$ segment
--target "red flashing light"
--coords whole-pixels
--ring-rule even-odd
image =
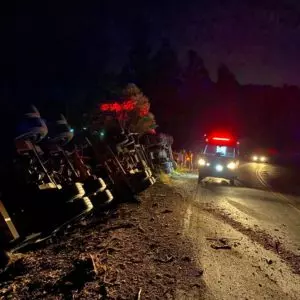
[[[228,138],[215,137],[211,138],[216,141],[229,141],[232,139]]]
[[[122,108],[121,104],[117,103],[112,104],[112,108],[111,106],[112,111],[120,112],[122,109]]]
[[[207,144],[218,145],[231,146],[238,145],[238,142],[236,138],[229,133],[227,132],[214,132],[208,135],[207,136],[205,140]]]
[[[124,110],[129,111],[133,110],[135,106],[135,103],[131,100],[129,100],[125,102],[124,101],[123,106],[122,104]]]
[[[100,110],[103,111],[119,112],[122,111],[132,111],[135,107],[135,102],[131,100],[128,100],[122,103],[118,103],[118,102],[107,104],[108,103],[102,104],[100,106]]]
[[[110,109],[110,105],[108,104],[103,104],[100,106],[100,110],[103,111],[109,111]]]

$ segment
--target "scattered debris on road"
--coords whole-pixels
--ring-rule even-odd
[[[211,244],[211,248],[218,250],[220,249],[224,249],[228,250],[232,249],[232,247],[229,243],[228,239],[224,238],[206,238],[207,240],[212,241],[214,242]]]

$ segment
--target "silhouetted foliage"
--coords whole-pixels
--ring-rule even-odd
[[[133,7],[130,19],[132,20],[131,35],[125,37],[132,41],[126,62],[122,67],[116,53],[125,49],[118,49],[109,32],[113,25],[109,25],[105,10],[99,10],[88,22],[83,10],[81,15],[69,13],[65,15],[56,15],[57,7],[51,7],[43,18],[39,13],[31,17],[29,22],[22,18],[16,25],[22,29],[17,36],[19,49],[17,62],[18,67],[17,78],[13,75],[12,92],[8,89],[9,83],[1,90],[1,96],[3,115],[8,115],[17,110],[21,102],[34,103],[40,108],[42,114],[63,113],[71,123],[80,126],[83,113],[88,112],[98,103],[120,99],[122,87],[129,82],[136,83],[151,100],[151,107],[161,130],[172,134],[176,146],[187,147],[197,142],[204,132],[214,127],[225,127],[262,144],[284,147],[289,144],[292,149],[300,145],[300,119],[298,115],[300,103],[300,87],[288,86],[278,87],[240,84],[228,65],[220,64],[216,82],[212,81],[209,73],[200,55],[193,49],[188,50],[185,62],[180,62],[176,51],[169,40],[165,39],[158,46],[151,41],[150,26],[141,15],[137,14]],[[32,4],[24,7],[29,16],[33,8]],[[116,18],[124,12],[118,10]],[[109,69],[113,64],[114,73]],[[66,12],[71,8],[65,5]],[[95,23],[104,25],[95,27]],[[77,26],[73,26],[75,18]]]

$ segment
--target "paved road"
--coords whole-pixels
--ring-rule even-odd
[[[300,253],[300,195],[299,191],[300,185],[297,185],[297,176],[291,171],[285,168],[268,164],[246,163],[241,165],[239,172],[239,179],[236,186],[232,187],[225,184],[219,184],[214,181],[208,184],[203,188],[199,189],[199,201],[201,202],[208,197],[201,197],[207,194],[206,188],[217,196],[217,200],[219,205],[232,214],[233,218],[246,225],[254,228],[263,230],[285,243],[286,247],[296,253]],[[213,196],[211,200],[216,201]]]
[[[223,181],[212,179],[202,185],[197,183],[197,174],[187,174],[177,178],[177,184],[179,188],[185,190],[186,199],[188,204],[182,224],[183,228],[183,235],[192,241],[196,258],[204,269],[204,279],[214,299],[300,299],[300,195],[297,175],[287,169],[269,164],[243,163],[240,168],[238,184],[233,187]]]

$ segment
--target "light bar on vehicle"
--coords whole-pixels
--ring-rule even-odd
[[[223,141],[230,141],[230,139],[228,138],[215,137],[211,138],[214,140]]]

